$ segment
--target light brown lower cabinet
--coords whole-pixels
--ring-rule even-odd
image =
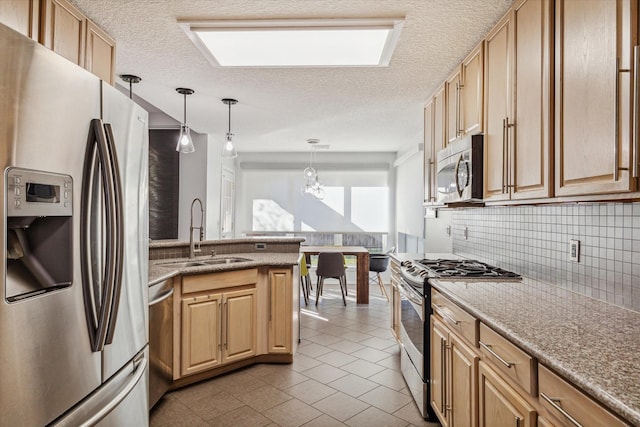
[[[479,427],[535,427],[537,414],[535,409],[511,386],[506,382],[485,363],[480,360],[479,365]]]
[[[537,426],[540,427],[554,427],[556,426],[545,418],[541,416],[539,416],[537,420]]]
[[[184,295],[182,299],[181,358],[181,376],[188,375],[255,355],[256,351],[256,292],[255,288],[234,291],[220,292],[195,296]]]
[[[269,269],[269,283],[269,308],[268,312],[269,316],[268,347],[269,353],[283,353],[287,354],[292,352],[292,318],[291,314],[293,309],[292,292],[292,273],[291,269]]]
[[[616,427],[629,425],[622,421],[561,378],[542,365],[539,365],[539,400],[541,405],[555,418],[554,425],[575,427],[575,425]]]
[[[431,354],[431,370],[432,374],[431,387],[431,405],[445,427],[462,426],[473,427],[477,426],[478,413],[477,406],[477,374],[479,355],[460,338],[451,332],[444,324],[432,315],[431,320],[432,347]]]
[[[181,336],[182,340],[181,357],[181,375],[187,375],[217,366],[221,363],[221,319],[222,293],[182,299],[182,309]]]

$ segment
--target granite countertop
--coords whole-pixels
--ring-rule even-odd
[[[288,267],[298,264],[300,253],[295,252],[281,253],[266,252],[262,253],[251,252],[253,253],[237,253],[220,255],[212,257],[198,257],[193,260],[183,258],[175,259],[149,260],[149,286],[173,277],[178,275],[193,274],[200,274],[253,268],[265,266]],[[159,265],[166,263],[217,259],[231,257],[246,258],[250,260],[228,264],[219,264],[179,268],[172,266],[165,266]]]
[[[267,236],[248,236],[250,237],[230,238],[211,240],[205,240],[199,243],[202,245],[222,245],[248,243],[258,243],[262,242],[269,243],[300,243],[305,241],[304,237]],[[162,248],[166,247],[189,246],[189,241],[173,240],[157,240],[149,242],[149,248]]]
[[[486,324],[509,339],[543,364],[567,379],[588,394],[634,425],[640,425],[640,313],[587,297],[559,287],[524,278],[521,282],[452,282],[435,280],[431,285]]]

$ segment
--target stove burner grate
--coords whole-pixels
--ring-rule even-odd
[[[431,271],[434,276],[442,278],[451,277],[482,278],[520,278],[521,276],[515,273],[479,261],[471,260],[458,260],[438,259],[434,260],[424,259],[417,262],[418,264]]]

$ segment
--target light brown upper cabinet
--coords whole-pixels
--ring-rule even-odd
[[[484,43],[480,43],[465,59],[462,64],[462,70],[461,74],[462,80],[460,88],[460,117],[461,129],[464,134],[474,134],[482,132],[483,128],[483,115],[484,85],[483,79],[484,73]]]
[[[0,0],[0,22],[17,31],[35,40],[38,40],[39,30],[39,14],[40,4],[39,0]]]
[[[446,101],[445,105],[446,125],[446,138],[447,144],[466,134],[474,134],[482,131],[483,76],[483,42],[475,48],[455,70],[445,82]]]
[[[108,83],[114,86],[115,66],[115,41],[107,34],[91,21],[87,19],[86,39],[85,63],[84,68]]]
[[[555,13],[556,27],[555,58],[555,92],[556,196],[617,193],[637,190],[637,141],[633,134],[634,115],[633,106],[639,101],[633,96],[634,78],[633,50],[637,42],[637,0],[557,0]]]
[[[425,106],[424,113],[424,166],[423,170],[424,174],[424,203],[432,203],[436,202],[436,187],[435,176],[436,158],[437,152],[441,150],[446,146],[445,131],[445,85],[441,85],[433,96]]]
[[[488,201],[544,198],[552,196],[551,138],[552,134],[551,96],[552,80],[550,75],[552,37],[551,32],[552,12],[550,0],[518,0],[510,11],[487,36],[485,44],[484,94],[485,98],[484,121],[484,198]]]
[[[448,145],[457,139],[462,133],[460,119],[460,103],[461,68],[459,65],[445,82],[445,105],[446,127],[446,144]]]
[[[115,41],[107,34],[91,21],[79,10],[66,0],[44,0],[41,14],[42,30],[40,40],[45,46],[78,65],[86,69],[110,84],[115,84]]]
[[[41,41],[45,46],[79,66],[84,67],[86,30],[86,18],[82,12],[65,0],[45,0],[43,4],[42,19],[42,28]]]

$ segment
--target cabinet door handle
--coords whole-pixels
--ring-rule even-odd
[[[565,410],[559,405],[561,399],[552,398],[548,397],[545,393],[540,392],[540,396],[545,400],[555,409],[568,419],[571,423],[577,427],[583,427],[581,423],[579,422]]]
[[[520,421],[521,421],[520,417],[516,416],[515,419],[515,427],[520,427]]]
[[[491,345],[486,344],[481,341],[479,341],[479,345],[485,349],[492,355],[508,368],[511,368],[514,364],[515,363],[509,362],[504,359],[493,350]]]
[[[458,98],[459,112],[459,131],[461,136],[465,134],[466,130],[464,127],[464,124],[461,116],[462,106],[461,107],[462,92],[465,86],[462,82],[459,85],[459,94]]]
[[[225,338],[224,340],[225,350],[229,349],[228,348],[228,344],[229,326],[229,315],[228,311],[229,311],[227,302],[225,302],[224,305],[225,325]]]
[[[614,155],[613,178],[613,182],[618,181],[619,177],[619,74],[621,71],[619,65],[620,61],[619,58],[616,58],[616,66],[615,89],[615,94],[614,98],[615,102],[614,129]]]
[[[441,413],[445,414],[444,413],[446,404],[446,393],[445,389],[446,379],[446,374],[445,351],[445,341],[441,339],[441,371],[442,375],[441,380]]]
[[[439,315],[446,321],[455,325],[459,325],[460,321],[456,319],[443,310],[443,307],[434,304],[435,310],[437,313]]]
[[[507,135],[506,137],[507,131],[507,119],[503,117],[502,147],[503,150],[502,155],[503,164],[502,162],[502,179],[501,194],[506,194],[506,181],[505,177],[506,173],[506,146],[507,140],[506,142]]]
[[[224,327],[223,323],[224,313],[224,303],[220,302],[220,308],[221,312],[220,312],[219,333],[220,333],[219,337],[219,341],[218,348],[220,352],[222,351],[222,347],[224,340],[224,334],[223,336],[224,331],[223,327]]]
[[[272,291],[271,289],[272,283],[269,283],[268,286],[268,307],[269,321],[273,320],[272,319]]]
[[[427,179],[425,183],[427,187],[426,189],[426,193],[427,197],[426,198],[428,202],[432,201],[432,199],[431,188],[433,183],[432,180],[432,160],[430,157],[427,162]]]
[[[636,45],[634,48],[634,65],[633,88],[634,97],[633,98],[633,133],[632,137],[633,145],[632,149],[633,151],[633,157],[632,176],[636,179],[638,176],[638,167],[640,146],[638,145],[640,138],[639,132],[640,132],[638,120],[638,116],[640,113],[639,107],[640,87],[639,81],[640,55],[640,46]]]
[[[515,163],[512,161],[510,153],[515,151],[514,147],[512,147],[510,129],[515,127],[515,123],[510,123],[509,118],[510,117],[506,117],[505,124],[506,122],[506,150],[505,154],[506,162],[505,172],[506,176],[506,192],[508,193],[512,192],[511,188],[514,188],[514,182],[515,178],[512,173],[512,167]]]
[[[460,116],[460,102],[461,96],[460,98],[461,85],[458,81],[456,84],[456,137],[462,135],[462,131],[460,128],[460,121],[461,123]]]

